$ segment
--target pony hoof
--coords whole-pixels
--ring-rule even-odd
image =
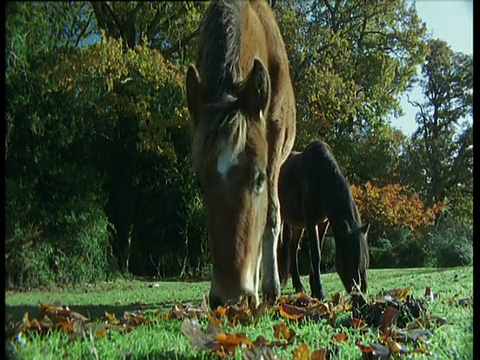
[[[318,299],[319,301],[323,301],[325,298],[324,294],[323,293],[323,292],[319,294],[314,294],[312,293],[311,297],[314,298]]]
[[[280,297],[280,288],[281,287],[277,286],[272,289],[268,289],[263,291],[264,301],[265,301],[270,305],[274,305],[279,297]]]

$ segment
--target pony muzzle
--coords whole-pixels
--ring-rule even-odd
[[[242,291],[239,295],[235,296],[224,297],[216,292],[213,285],[210,290],[209,299],[209,304],[211,309],[215,309],[219,306],[225,306],[230,303],[237,303],[242,301],[246,301],[250,308],[256,308],[259,303],[258,294],[257,294],[250,290],[246,290]]]

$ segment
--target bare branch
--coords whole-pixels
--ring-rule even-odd
[[[79,46],[79,44],[81,40],[85,35],[90,25],[93,15],[91,12],[84,27],[80,33],[77,37],[75,44],[75,46]]]
[[[150,42],[154,39],[153,38],[157,32],[160,22],[162,16],[162,12],[158,8],[157,11],[154,18],[148,27],[146,37],[147,35],[147,41]]]
[[[185,46],[195,37],[200,33],[200,29],[198,26],[197,29],[179,41],[178,41],[176,45],[171,47],[167,52],[170,56],[171,55],[176,52],[180,50],[179,49]]]

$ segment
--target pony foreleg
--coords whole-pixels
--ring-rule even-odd
[[[269,210],[266,224],[262,240],[262,288],[264,299],[268,301],[268,303],[273,305],[280,295],[280,284],[278,271],[277,254],[278,236],[279,238],[281,220],[278,206],[272,205],[274,206],[269,205]]]
[[[300,277],[298,265],[298,255],[300,240],[303,233],[303,229],[298,229],[296,228],[292,230],[292,234],[293,234],[290,246],[292,267],[291,266],[291,271],[293,287],[295,288],[296,292],[304,292],[305,290]]]
[[[312,296],[317,298],[322,301],[324,297],[324,293],[320,277],[320,266],[321,258],[319,242],[318,236],[317,229],[316,225],[307,224],[307,238],[309,246],[310,254],[310,274],[309,279]]]
[[[282,287],[288,282],[288,278],[290,273],[290,268],[291,264],[290,259],[290,253],[291,231],[291,227],[284,221],[281,227],[281,236],[278,241],[277,257],[279,277],[280,282]]]

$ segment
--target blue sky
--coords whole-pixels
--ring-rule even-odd
[[[439,38],[446,41],[454,51],[469,54],[473,54],[473,0],[416,0],[416,5],[417,11],[422,21],[426,23],[427,31],[432,34],[434,38]],[[407,135],[411,135],[417,127],[415,120],[416,109],[408,103],[406,95],[402,99],[401,104],[405,114],[401,117],[397,119],[392,119],[391,124],[395,127],[400,129]],[[420,88],[414,88],[409,94],[411,100],[422,100],[422,94]]]

